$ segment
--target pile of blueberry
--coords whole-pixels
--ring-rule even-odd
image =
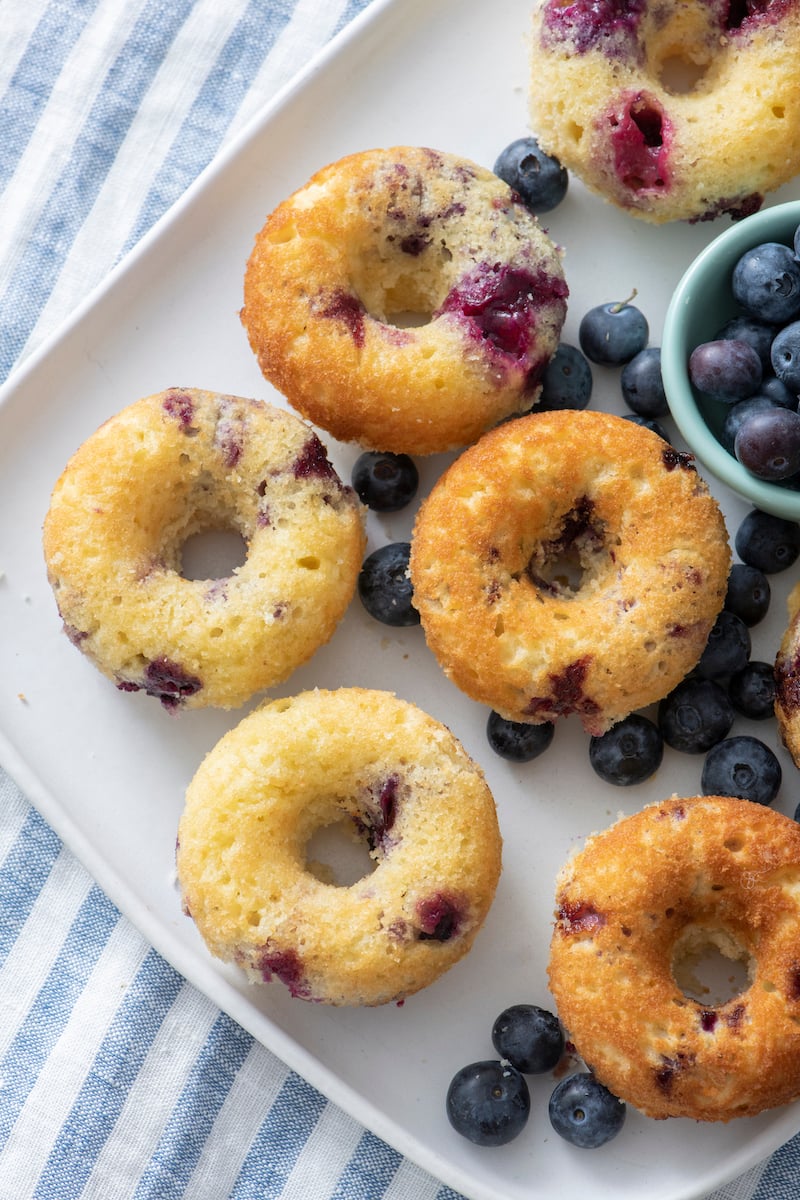
[[[446,1097],[446,1110],[449,1121],[457,1132],[478,1146],[497,1146],[507,1144],[523,1131],[530,1115],[531,1101],[527,1076],[552,1072],[562,1060],[566,1042],[558,1018],[553,1013],[534,1004],[515,1004],[504,1010],[494,1022],[491,1033],[492,1044],[499,1057],[473,1062],[459,1069],[451,1080]],[[582,1148],[596,1148],[610,1141],[621,1130],[626,1114],[626,1105],[614,1096],[588,1071],[566,1075],[555,1087],[550,1096],[548,1112],[552,1128],[567,1141]]]
[[[712,339],[697,346],[690,355],[688,367],[691,382],[698,391],[725,406],[719,441],[751,474],[765,481],[800,487],[800,413],[797,406],[800,393],[800,227],[791,247],[777,242],[762,243],[746,251],[735,264],[731,279],[731,293],[741,312],[722,327]]]

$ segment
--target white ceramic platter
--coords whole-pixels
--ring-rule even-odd
[[[184,789],[204,753],[243,714],[191,713],[172,718],[146,697],[118,692],[90,666],[62,635],[41,559],[40,530],[52,485],[74,448],[110,414],[142,395],[178,384],[280,400],[260,376],[238,319],[244,262],[267,211],[320,166],[358,148],[403,143],[424,144],[463,154],[490,166],[504,144],[525,133],[527,0],[379,0],[247,131],[67,326],[7,384],[0,409],[0,747],[5,766],[119,906],[174,965],[261,1041],[359,1120],[455,1189],[476,1200],[531,1200],[558,1195],[564,1200],[677,1200],[701,1195],[768,1154],[800,1127],[797,1107],[725,1126],[649,1121],[632,1112],[620,1137],[599,1152],[576,1151],[551,1132],[545,1111],[552,1080],[533,1080],[534,1110],[526,1133],[504,1150],[478,1150],[450,1130],[443,1108],[452,1073],[465,1062],[491,1055],[490,1026],[502,1007],[521,1000],[550,1005],[545,973],[555,870],[583,836],[649,801],[699,789],[700,762],[670,752],[652,783],[629,791],[602,784],[589,767],[587,738],[571,721],[561,727],[546,757],[518,769],[494,757],[485,742],[485,712],[458,694],[435,665],[419,629],[393,631],[369,619],[356,600],[331,643],[281,689],[284,694],[315,686],[364,685],[391,689],[445,721],[484,767],[496,797],[505,838],[504,871],[495,906],[470,956],[430,989],[398,1008],[340,1011],[292,1000],[279,983],[255,989],[210,959],[177,900],[172,852]],[[616,213],[573,183],[568,198],[545,222],[564,248],[572,298],[564,339],[576,342],[579,317],[593,304],[626,297],[636,288],[656,345],[672,287],[693,255],[719,230],[712,225],[653,228]],[[789,580],[774,577],[772,613],[754,633],[754,657],[771,657],[780,635]],[[370,546],[409,537],[413,511],[369,519]],[[593,406],[622,410],[616,371],[597,370]],[[358,450],[326,441],[341,475],[348,477]],[[785,782],[777,807],[794,811],[795,771],[784,754]],[[719,494],[732,531],[745,510],[732,496]],[[424,495],[445,464],[435,458],[421,464]],[[797,196],[789,187],[773,200]]]

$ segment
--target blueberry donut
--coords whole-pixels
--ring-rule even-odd
[[[789,180],[800,170],[800,90],[797,85],[797,62],[800,51],[800,3],[796,0],[708,0],[687,3],[674,0],[603,0],[589,4],[576,0],[536,0],[531,44],[530,121],[543,147],[583,180],[587,187],[629,213],[652,222],[708,220],[728,212],[735,220],[758,210],[766,194]]]
[[[240,966],[252,982],[281,981],[294,997],[334,1005],[372,1006],[400,1000],[430,984],[468,952],[491,906],[501,868],[501,842],[494,802],[482,773],[447,729],[417,707],[388,693],[358,687],[332,691],[316,690],[263,704],[224,736],[207,755],[188,788],[178,836],[177,871],[184,905],[212,954]],[[339,885],[307,855],[309,841],[322,827],[342,823],[368,847],[375,869],[350,885]]]
[[[782,1105],[800,1096],[800,951],[797,934],[800,917],[800,824],[752,801],[715,796],[671,800],[648,806],[589,839],[584,848],[567,862],[559,874],[548,977],[561,1019],[579,1054],[610,1091],[652,1118],[684,1117],[702,1121],[726,1121]],[[748,981],[741,993],[713,1002],[697,977],[699,963],[714,952],[743,965]]]
[[[629,713],[663,697],[697,664],[726,593],[730,554],[723,516],[688,454],[677,452],[656,434],[621,417],[590,410],[560,411],[533,413],[497,427],[461,454],[435,485],[418,514],[413,534],[410,567],[414,598],[428,645],[447,675],[463,692],[511,720],[536,724],[577,713],[588,733],[600,734]]]
[[[325,168],[275,209],[259,233],[246,270],[242,320],[263,373],[301,414],[339,439],[373,449],[424,455],[467,444],[504,417],[531,408],[541,392],[541,373],[557,347],[566,311],[567,290],[559,252],[514,191],[490,172],[465,159],[428,149],[402,146],[353,154]]]
[[[364,548],[363,509],[351,488],[342,485],[317,435],[295,416],[257,401],[194,389],[175,388],[138,400],[101,426],[74,454],[54,488],[44,527],[44,550],[49,577],[68,638],[121,690],[147,692],[168,708],[238,707],[255,693],[281,681],[329,639],[353,595]],[[190,579],[182,576],[182,547],[193,534],[216,529],[239,531],[247,548],[244,562],[226,578]]]
[[[775,683],[775,700],[774,709],[780,735],[795,764],[800,768],[800,584],[796,584],[787,599],[788,621],[776,656],[774,669]]]

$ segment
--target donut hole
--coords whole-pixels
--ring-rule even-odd
[[[709,69],[710,63],[707,59],[690,56],[683,47],[672,51],[663,58],[657,70],[657,76],[663,88],[673,95],[689,95],[701,86]]]
[[[375,320],[402,329],[424,326],[429,323],[446,298],[453,284],[452,253],[444,242],[434,243],[423,233],[362,246],[350,266],[350,279],[354,290],[365,310]]]
[[[581,591],[593,577],[600,573],[601,565],[609,559],[605,525],[595,514],[592,501],[583,496],[561,519],[560,527],[553,538],[540,542],[534,549],[527,564],[526,572],[531,581],[540,590],[561,598],[571,598]]]
[[[220,579],[229,577],[245,562],[247,551],[247,544],[239,531],[231,527],[204,529],[191,534],[183,543],[180,549],[180,574],[184,578],[191,581]]]
[[[691,926],[684,930],[674,947],[671,966],[673,978],[684,996],[712,1007],[720,1006],[741,995],[750,985],[755,971],[755,962],[749,950],[728,929]]]
[[[306,843],[306,870],[321,882],[338,887],[349,887],[372,873],[376,867],[376,862],[371,856],[366,838],[360,835],[352,819],[340,815],[315,829]]]

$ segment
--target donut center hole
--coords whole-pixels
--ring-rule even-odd
[[[192,581],[222,579],[231,576],[237,568],[241,567],[246,560],[247,548],[245,540],[237,530],[230,528],[200,530],[190,535],[182,544],[180,555],[182,577]]]
[[[750,986],[754,965],[752,955],[728,930],[691,927],[683,933],[673,952],[672,971],[676,983],[686,997],[712,1007],[720,1006],[739,996]]]
[[[370,316],[383,323],[402,329],[424,326],[430,322],[450,290],[452,252],[442,243],[436,244],[424,226],[416,233],[408,233],[373,247],[363,246],[357,259],[351,266],[351,278],[360,301]]]
[[[690,94],[701,85],[708,71],[710,62],[702,60],[696,60],[677,50],[668,55],[662,60],[658,73],[659,81],[666,91],[674,95],[683,95]]]
[[[319,827],[313,832],[306,844],[306,869],[323,883],[339,887],[350,887],[373,872],[376,866],[364,837],[360,835],[351,818],[344,817]]]
[[[552,595],[568,598],[577,594],[597,571],[600,563],[607,556],[605,524],[596,517],[592,500],[584,496],[562,519],[560,531],[552,539],[540,542],[534,549],[526,568],[527,575],[537,588]]]

